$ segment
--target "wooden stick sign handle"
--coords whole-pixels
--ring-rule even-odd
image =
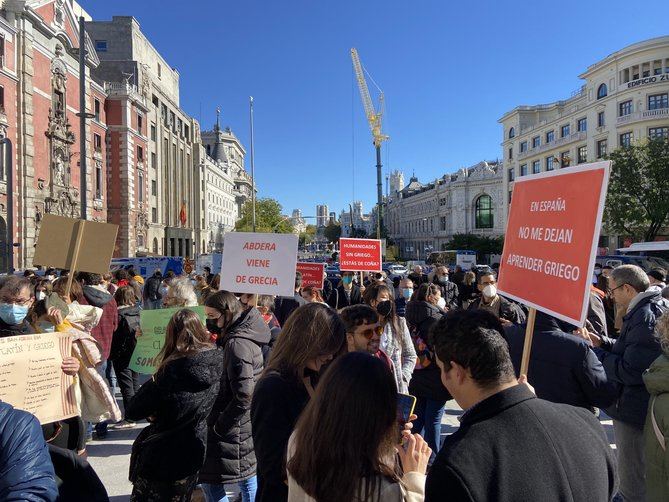
[[[527,375],[529,364],[532,342],[535,323],[536,313],[536,308],[530,308],[527,323],[525,335],[523,351],[521,363],[520,375]]]
[[[77,231],[74,246],[66,288],[66,294],[69,299],[72,284],[74,277],[75,272],[77,268],[78,263],[78,259],[81,247],[82,239],[84,231],[86,220],[80,220],[76,223]]]

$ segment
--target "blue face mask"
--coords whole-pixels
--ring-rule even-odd
[[[38,328],[41,332],[46,333],[50,333],[55,332],[55,326],[51,323],[45,321],[41,321],[38,325]]]
[[[6,324],[13,325],[17,325],[22,323],[26,317],[28,313],[29,307],[15,304],[0,303],[0,317]]]
[[[403,297],[408,300],[409,299],[410,299],[413,294],[413,289],[408,288],[402,290]]]
[[[345,276],[341,278],[344,285],[349,285],[352,283],[353,279],[351,276]]]

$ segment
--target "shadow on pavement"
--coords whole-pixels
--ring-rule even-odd
[[[119,444],[99,442],[94,444],[89,442],[86,449],[89,457],[97,457],[101,458],[106,457],[130,455],[132,448],[132,444]]]

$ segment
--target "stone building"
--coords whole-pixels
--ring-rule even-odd
[[[351,237],[353,228],[357,231],[363,230],[366,236],[371,238],[375,237],[376,225],[373,215],[369,213],[365,214],[363,210],[363,205],[361,201],[354,201],[348,209],[348,211],[345,209],[341,211],[339,219],[341,227],[341,237]]]
[[[82,44],[87,52],[86,63],[85,112],[95,114],[95,118],[86,122],[87,158],[87,218],[98,221],[107,221],[107,190],[104,167],[107,150],[103,139],[106,135],[105,92],[103,85],[89,78],[99,61],[90,38],[79,41],[78,16],[90,17],[72,0],[5,0],[0,11],[0,136],[11,140],[13,152],[8,165],[5,160],[6,150],[1,151],[2,165],[0,183],[0,248],[4,249],[6,237],[7,196],[7,169],[14,178],[14,268],[25,268],[33,265],[32,260],[42,218],[47,213],[75,217],[81,214],[80,180],[81,142],[79,131],[79,75],[78,52]],[[0,269],[5,269],[7,265],[3,256]]]
[[[483,236],[502,236],[506,224],[503,211],[503,172],[501,164],[494,162],[481,162],[472,167],[460,169],[457,173],[448,174],[430,183],[422,184],[414,175],[407,186],[395,185],[400,190],[390,194],[387,201],[385,222],[389,236],[398,246],[402,257],[414,259],[425,259],[430,252],[445,250],[447,243],[455,233],[470,233]],[[395,180],[402,179],[396,175]]]

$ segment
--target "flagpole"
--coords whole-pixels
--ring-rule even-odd
[[[254,158],[254,125],[253,104],[254,100],[252,96],[249,97],[250,113],[250,124],[251,146],[251,167],[252,189],[252,231],[256,233],[256,196],[255,181]]]

